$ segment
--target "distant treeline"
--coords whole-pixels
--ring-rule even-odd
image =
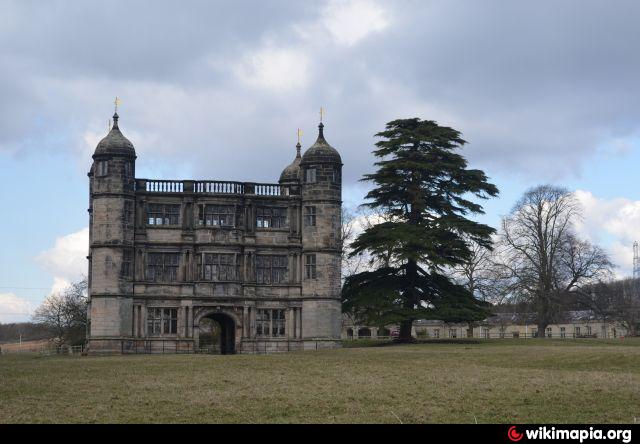
[[[26,341],[48,339],[55,336],[53,330],[45,325],[29,322],[24,322],[20,323],[12,323],[4,324],[0,323],[0,343],[7,343],[19,341],[22,334],[22,341]]]

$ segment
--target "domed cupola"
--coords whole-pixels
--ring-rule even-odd
[[[301,144],[298,142],[296,145],[297,154],[293,162],[284,169],[280,176],[279,183],[287,183],[298,182],[300,178],[300,165],[302,157],[301,156]]]
[[[118,123],[119,116],[118,116],[117,111],[113,116],[113,125],[108,135],[99,142],[94,153],[93,157],[100,156],[117,156],[136,157],[134,146],[122,133],[119,128]]]
[[[337,150],[330,145],[328,143],[324,137],[323,132],[324,126],[322,122],[319,125],[319,133],[316,142],[309,148],[306,151],[302,157],[301,164],[324,163],[335,163],[342,164],[341,157]]]

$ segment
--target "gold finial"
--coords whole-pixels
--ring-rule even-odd
[[[300,144],[301,138],[301,137],[303,133],[301,130],[301,129],[298,128],[297,131],[297,143]]]
[[[320,123],[323,123],[324,110],[323,107],[320,107]]]
[[[115,101],[114,99],[115,109],[116,114],[117,112],[118,107],[121,103],[121,100],[116,96]]]

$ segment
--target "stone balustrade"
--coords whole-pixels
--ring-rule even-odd
[[[176,193],[186,193],[220,195],[245,195],[268,196],[287,196],[299,194],[299,187],[284,186],[277,184],[270,184],[246,182],[203,180],[198,181],[190,180],[162,180],[136,179],[136,191],[140,192],[173,194]]]

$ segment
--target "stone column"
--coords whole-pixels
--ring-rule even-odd
[[[289,224],[289,236],[293,235],[294,231],[294,224],[295,226],[294,219],[294,207],[288,205],[287,210],[287,216]]]
[[[295,337],[294,311],[294,309],[292,308],[288,308],[286,312],[286,328],[287,336],[290,340],[291,339]]]
[[[137,334],[137,308],[138,306],[134,304],[132,307],[132,337],[136,338]]]
[[[182,315],[183,321],[183,327],[184,337],[187,338],[189,337],[189,306],[186,306],[182,308],[183,312],[183,317]]]
[[[251,338],[255,339],[256,335],[256,330],[255,326],[256,318],[256,308],[254,307],[250,307],[249,312],[249,327],[250,331],[248,336]]]
[[[245,305],[243,308],[242,327],[242,337],[245,338],[249,337],[249,310],[248,306]]]
[[[294,253],[290,252],[287,257],[288,274],[288,278],[287,283],[292,285],[295,281],[294,280],[294,274],[295,276],[294,269],[295,265]]]
[[[147,309],[146,305],[141,305],[140,308],[140,324],[141,322],[140,337],[145,339],[146,335],[146,327],[147,321],[146,323],[147,315]]]

